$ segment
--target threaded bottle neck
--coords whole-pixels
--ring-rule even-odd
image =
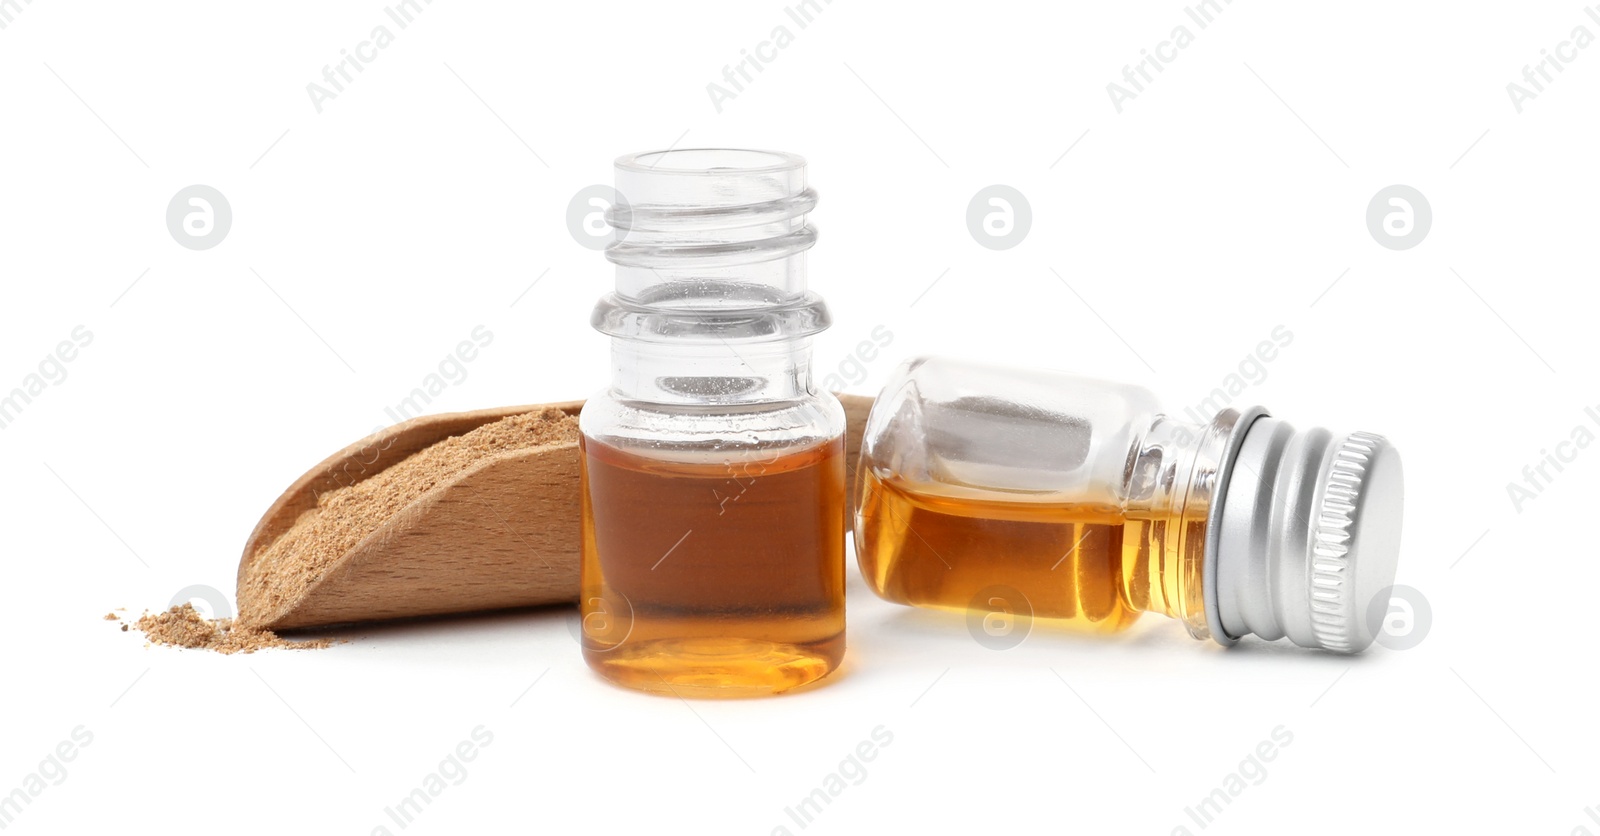
[[[817,193],[806,185],[806,160],[794,154],[739,149],[686,149],[630,155],[617,160],[615,185],[619,198],[607,218],[619,235],[606,254],[616,266],[616,294],[625,300],[673,308],[743,307],[779,304],[800,298],[807,290],[805,254],[817,240],[815,231],[806,218],[817,202]]]
[[[806,184],[806,160],[793,154],[739,149],[681,149],[629,155],[616,160],[616,202],[607,217],[618,236],[605,252],[616,267],[615,291],[600,299],[590,323],[613,339],[613,390],[619,397],[668,404],[743,404],[796,398],[811,394],[810,337],[830,325],[826,303],[807,289],[806,252],[817,238],[806,220],[818,197]]]

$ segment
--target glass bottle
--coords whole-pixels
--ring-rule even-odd
[[[1195,638],[1230,644],[1247,634],[1340,652],[1359,652],[1371,643],[1387,606],[1399,551],[1403,479],[1398,453],[1385,439],[1362,431],[1339,437],[1320,427],[1299,431],[1260,408],[1223,410],[1206,425],[1175,420],[1142,388],[1041,371],[1000,368],[924,356],[900,365],[872,408],[863,438],[855,534],[861,573],[877,595],[898,603],[1054,619],[1095,632],[1121,631],[1147,610],[1177,618]]]
[[[616,270],[615,291],[602,298],[591,316],[593,327],[612,338],[612,382],[582,409],[582,644],[587,664],[607,678],[624,686],[684,696],[746,696],[776,693],[820,679],[838,667],[844,652],[845,473],[842,408],[833,396],[812,386],[811,338],[830,324],[824,300],[806,288],[806,253],[817,237],[806,220],[818,197],[807,185],[805,159],[792,154],[734,149],[681,149],[624,156],[615,162],[617,202],[607,215],[618,236],[606,251]]]

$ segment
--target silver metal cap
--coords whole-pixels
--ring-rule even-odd
[[[1227,643],[1251,632],[1269,641],[1287,636],[1297,645],[1345,653],[1361,652],[1373,642],[1388,601],[1374,607],[1375,598],[1392,588],[1400,546],[1403,503],[1403,475],[1398,451],[1383,437],[1361,431],[1338,437],[1321,427],[1300,431],[1278,419],[1263,415],[1250,425],[1229,468],[1217,540],[1216,573],[1218,639]]]

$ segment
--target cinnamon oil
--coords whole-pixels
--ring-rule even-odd
[[[839,665],[844,652],[844,474],[842,439],[798,449],[725,449],[625,450],[585,436],[582,440],[583,649],[587,663],[608,679],[630,687],[682,696],[737,697],[777,693],[821,678]]]
[[[1171,514],[1029,498],[1012,501],[966,496],[940,486],[913,484],[863,469],[857,549],[865,581],[882,597],[899,603],[952,610],[983,609],[979,595],[998,586],[1014,589],[1034,618],[1050,619],[1065,626],[1097,632],[1114,632],[1130,626],[1144,610],[1172,613],[1179,608],[1178,596],[1190,587],[1176,573],[1196,564],[1203,550],[1205,521]]]

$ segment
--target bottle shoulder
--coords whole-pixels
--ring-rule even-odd
[[[670,404],[622,398],[609,389],[597,393],[587,401],[579,417],[581,432],[587,437],[621,445],[732,445],[758,447],[802,446],[829,441],[843,435],[846,421],[843,407],[832,393],[818,390],[792,399],[730,404]]]

